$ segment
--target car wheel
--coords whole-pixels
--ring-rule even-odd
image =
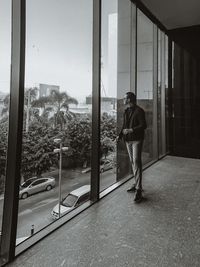
[[[22,199],[26,199],[28,197],[28,193],[26,192],[24,193],[23,193],[21,197]]]
[[[49,184],[46,188],[46,191],[50,191],[52,188],[51,184],[50,186]]]

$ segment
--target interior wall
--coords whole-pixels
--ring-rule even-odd
[[[185,49],[192,55],[196,58],[199,58],[200,60],[200,48],[199,50],[200,44],[200,25],[195,25],[197,26],[194,26],[169,30],[168,33],[174,42],[175,42],[181,47]]]
[[[195,158],[200,158],[200,91],[200,60],[187,50],[175,43],[174,50],[174,86],[172,89],[172,98],[173,120],[173,133],[171,133],[173,136],[173,154],[177,156],[181,156]]]

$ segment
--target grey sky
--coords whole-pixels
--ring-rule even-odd
[[[0,91],[8,93],[9,92],[10,80],[10,60],[11,40],[11,0],[0,0],[0,51]]]
[[[26,7],[27,7],[26,24],[26,62],[25,85],[27,87],[34,86],[40,83],[46,83],[59,85],[62,91],[67,91],[70,95],[82,100],[85,96],[90,94],[92,89],[92,4],[93,0],[27,0]],[[3,41],[0,45],[0,55],[1,59],[0,66],[0,91],[9,91],[10,45],[10,40],[11,0],[0,0],[0,34]],[[116,12],[116,0],[110,1],[103,1],[103,13],[105,17],[110,13]],[[108,39],[107,32],[105,31],[103,43],[105,52],[108,48],[107,46]],[[107,53],[104,53],[104,61],[106,62]],[[106,24],[103,26],[105,30]],[[106,69],[106,64],[103,65]]]
[[[27,37],[26,68],[26,86],[30,86],[39,83],[46,83],[60,85],[62,90],[67,91],[70,95],[81,98],[83,95],[85,96],[91,92],[92,72],[91,74],[92,62],[92,0],[56,0],[29,0],[27,3]]]

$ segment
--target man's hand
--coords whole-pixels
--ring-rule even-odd
[[[122,131],[124,135],[129,134],[127,133],[132,133],[134,131],[131,129],[123,129],[123,131]]]

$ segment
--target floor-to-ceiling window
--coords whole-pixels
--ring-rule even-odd
[[[93,100],[92,89],[92,60],[93,0],[60,0],[28,0],[26,4],[26,37],[25,78],[22,157],[21,162],[21,176],[19,196],[19,207],[16,245],[20,243],[49,225],[57,225],[59,218],[83,204],[90,196],[92,144],[92,104]],[[99,168],[100,172],[100,192],[131,174],[131,168],[126,148],[123,142],[116,144],[115,139],[122,126],[124,106],[123,101],[124,94],[129,91],[135,92],[137,96],[137,102],[146,112],[147,126],[142,156],[144,165],[165,154],[165,116],[167,112],[167,96],[168,80],[167,65],[168,57],[167,38],[161,30],[157,31],[157,27],[129,0],[102,0],[101,17],[101,73],[99,82],[101,87],[100,140],[101,145],[99,151],[92,151],[100,154]],[[1,9],[0,24],[0,52],[1,56],[0,65],[0,126],[0,169],[0,221],[2,217],[7,144],[10,71],[10,34],[11,2],[0,0]]]
[[[154,44],[155,46],[154,39],[156,42],[156,36],[155,32],[154,25],[142,12],[138,10],[137,35],[137,102],[144,110],[146,115],[147,125],[146,133],[143,148],[143,153],[142,155],[143,159],[143,163],[147,163],[156,158],[157,156],[157,138],[156,134],[157,128],[157,124],[155,123],[157,114],[155,112],[155,97],[156,99],[155,90],[156,85],[155,80],[156,70],[154,66],[154,61],[157,56],[155,53]]]
[[[100,140],[101,144],[100,165],[100,187],[101,191],[108,187],[112,184],[116,182],[116,147],[115,140],[117,133],[116,115],[117,111],[117,62],[118,40],[118,0],[103,0],[102,3],[101,26],[102,30],[101,39],[101,103],[101,125]]]
[[[0,230],[1,232],[2,219],[3,215],[4,193],[5,186],[6,166],[7,153],[9,120],[9,114],[10,92],[10,75],[11,53],[11,1],[5,0],[1,0],[0,3]]]
[[[102,1],[102,25],[101,58],[101,130],[100,173],[100,189],[101,191],[116,182],[122,179],[131,173],[131,169],[129,165],[128,155],[125,146],[123,142],[116,144],[115,139],[122,126],[123,110],[124,112],[123,100],[124,94],[129,91],[135,92],[135,53],[136,31],[136,7],[128,0],[124,1],[111,0],[107,1]]]
[[[91,100],[92,96],[92,0],[76,0],[64,1],[32,0],[26,2],[26,34],[25,83],[23,138],[21,169],[21,179],[17,234],[17,244],[24,240],[77,207],[89,199],[90,189],[91,161],[91,142],[92,132],[91,128],[92,108]]]

